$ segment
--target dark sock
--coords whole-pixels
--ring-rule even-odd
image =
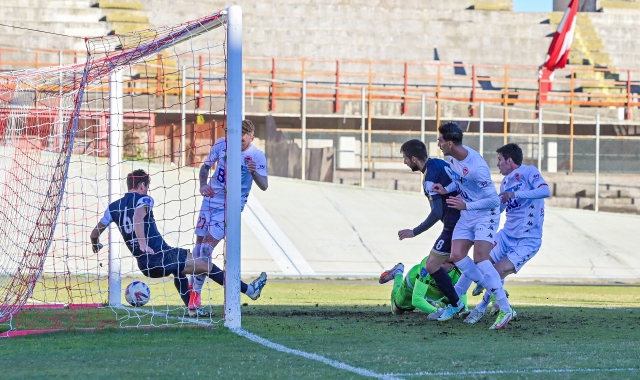
[[[185,276],[181,276],[179,277],[174,277],[174,284],[179,293],[181,298],[186,306],[188,306],[190,295],[189,285],[188,278]]]
[[[454,287],[451,279],[447,273],[443,268],[439,268],[436,272],[430,274],[435,281],[437,286],[443,293],[449,301],[451,305],[457,307],[458,305],[459,298],[456,291]]]
[[[213,267],[210,272],[209,277],[211,279],[215,282],[222,286],[224,286],[224,271],[222,270],[214,264],[213,263]],[[241,291],[242,293],[246,293],[248,286],[247,284],[241,281]]]
[[[222,270],[214,264],[208,276],[208,277],[218,284],[222,286],[224,286],[224,271]]]

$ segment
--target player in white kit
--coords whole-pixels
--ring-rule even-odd
[[[225,138],[221,138],[215,143],[200,170],[199,176],[200,184],[200,193],[204,197],[195,230],[196,240],[193,255],[211,261],[212,253],[217,244],[225,237],[226,181],[227,168],[226,164],[227,142]],[[250,120],[243,120],[242,125],[241,159],[243,164],[241,168],[241,210],[243,210],[250,192],[253,181],[263,191],[267,190],[268,184],[267,164],[265,154],[259,149],[251,144],[254,138],[255,127]],[[189,303],[189,311],[190,315],[200,314],[202,309],[200,308],[201,300],[200,293],[207,276],[199,275],[190,277],[191,297]],[[250,284],[241,283],[241,291],[254,300],[258,298],[266,280],[266,273],[263,272],[259,277]],[[209,171],[217,163],[217,167],[209,180]]]
[[[444,154],[450,157],[450,166],[447,171],[453,182],[446,188],[439,184],[435,184],[433,190],[443,194],[456,188],[460,196],[447,199],[447,204],[451,207],[461,210],[461,216],[453,232],[450,260],[464,273],[455,287],[459,296],[465,295],[473,280],[495,294],[502,311],[508,314],[507,321],[511,318],[511,309],[504,291],[500,277],[490,260],[489,254],[493,246],[494,237],[499,224],[499,198],[491,178],[490,168],[478,152],[462,144],[463,132],[456,123],[449,122],[439,126],[438,144]],[[457,308],[449,304],[438,320],[444,321],[452,318],[465,307],[459,303]],[[473,260],[467,256],[471,246],[474,246]]]
[[[516,273],[540,250],[544,218],[544,199],[550,196],[550,188],[536,167],[522,164],[523,156],[521,148],[517,144],[511,143],[497,149],[498,157],[498,168],[504,176],[500,188],[501,212],[506,210],[506,222],[503,228],[496,234],[493,248],[490,254],[491,260],[502,279],[511,274]],[[481,319],[490,301],[490,296],[487,291],[482,300],[464,321],[468,323],[475,323]]]

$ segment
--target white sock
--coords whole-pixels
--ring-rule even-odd
[[[481,301],[476,307],[476,309],[480,311],[485,312],[490,303],[490,299],[491,295],[490,291],[486,290]]]
[[[454,264],[463,272],[463,275],[458,282],[455,287],[457,292],[460,297],[464,294],[466,294],[472,282],[474,281],[487,288],[484,284],[484,276],[480,270],[476,266],[473,260],[467,256]],[[463,281],[461,284],[462,277],[467,277],[470,281]]]
[[[460,299],[464,293],[465,295],[473,281],[470,278],[463,273],[454,287],[459,298],[460,296]]]
[[[199,251],[199,258],[210,262],[212,257],[213,247],[208,244],[201,244]],[[193,276],[192,277],[194,280],[193,290],[197,292],[197,293],[201,293],[202,288],[207,278],[207,274],[202,274]]]
[[[496,301],[497,301],[501,311],[507,312],[511,310],[511,307],[506,296],[506,294],[502,285],[502,280],[499,274],[489,259],[482,262],[477,264],[478,269],[484,274],[485,278],[485,289],[487,290],[496,296]]]

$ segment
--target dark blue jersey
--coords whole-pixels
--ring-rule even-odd
[[[460,211],[449,207],[446,203],[446,199],[450,197],[454,197],[458,195],[456,191],[443,195],[439,194],[438,192],[432,191],[434,184],[438,183],[444,187],[446,187],[451,184],[452,180],[447,173],[446,169],[450,166],[446,161],[439,159],[428,159],[423,171],[425,175],[424,185],[423,189],[425,194],[431,202],[440,202],[443,210],[441,221],[444,223],[445,227],[453,228],[460,216]]]
[[[134,233],[133,216],[136,208],[145,207],[147,211],[144,221],[144,232],[147,244],[155,253],[168,250],[172,248],[163,239],[157,228],[152,209],[155,201],[150,196],[129,192],[121,198],[110,204],[103,217],[100,221],[103,225],[108,226],[112,221],[116,223],[126,245],[133,254],[137,256],[141,253]]]

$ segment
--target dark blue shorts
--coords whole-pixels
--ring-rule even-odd
[[[161,278],[171,275],[178,277],[185,268],[188,250],[179,248],[171,248],[171,249],[160,251],[153,254],[144,254],[136,255],[136,258],[139,268],[145,276],[152,278]]]
[[[453,230],[453,228],[445,227],[442,231],[440,235],[436,240],[431,250],[434,254],[446,256],[451,253],[451,245]]]

